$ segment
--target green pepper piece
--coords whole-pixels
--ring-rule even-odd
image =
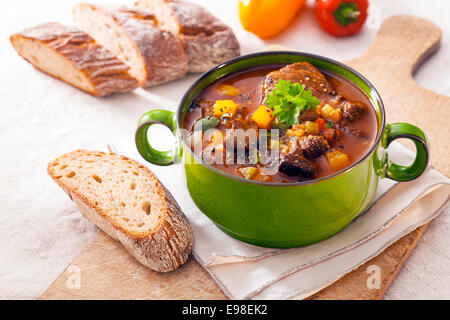
[[[208,118],[202,118],[196,121],[195,125],[194,126],[194,131],[197,131],[201,129],[202,131],[203,132],[208,131],[207,130],[215,128],[219,122],[219,120],[215,118],[210,118],[206,117]]]

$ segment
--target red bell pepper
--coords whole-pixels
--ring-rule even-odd
[[[317,20],[323,29],[330,34],[336,37],[340,37],[352,35],[357,33],[360,31],[366,20],[368,7],[369,5],[368,0],[316,0],[315,12]]]

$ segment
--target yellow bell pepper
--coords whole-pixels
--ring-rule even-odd
[[[271,127],[271,123],[274,119],[273,110],[263,105],[262,105],[254,112],[251,118],[257,124],[259,128],[268,129]]]
[[[254,34],[263,39],[267,39],[272,38],[284,30],[289,24],[296,14],[305,4],[306,0],[239,0],[239,12],[241,23],[244,29]]]
[[[338,170],[350,165],[351,162],[349,156],[345,153],[341,151],[337,150],[329,152],[325,154],[325,156],[328,163],[331,168],[335,170]]]
[[[233,116],[237,110],[237,106],[235,102],[232,100],[217,100],[214,105],[214,116],[218,116],[219,117],[225,114],[229,114]]]
[[[334,108],[328,104],[326,104],[321,107],[319,107],[320,113],[322,116],[335,122],[339,122],[342,116],[342,112],[340,109],[336,108]]]
[[[239,95],[239,89],[231,85],[223,84],[219,84],[217,87],[218,91],[225,95],[231,96],[235,97]]]

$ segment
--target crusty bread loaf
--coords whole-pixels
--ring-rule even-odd
[[[189,61],[188,72],[204,72],[224,61],[240,55],[240,49],[239,44],[232,30],[225,24],[201,6],[188,2],[173,0],[137,0],[135,5],[140,8],[146,9],[155,14],[161,27],[166,29],[179,36],[183,42],[185,51]]]
[[[141,86],[146,87],[162,83],[179,78],[185,75],[187,71],[187,58],[180,40],[173,33],[158,28],[158,20],[148,11],[136,8],[128,8],[120,5],[102,6],[82,3],[75,6],[73,10],[73,18],[76,25],[89,34],[100,44],[112,51],[115,55],[130,67],[130,73],[137,78]]]
[[[128,67],[118,59],[108,50],[96,44],[92,38],[77,28],[64,26],[58,23],[45,23],[12,35],[10,40],[17,53],[38,69],[75,87],[96,96],[103,96],[113,93],[130,91],[139,86],[137,80],[128,73]]]
[[[48,173],[66,192],[76,204],[84,216],[93,222],[108,235],[122,243],[125,247],[139,262],[153,270],[164,272],[172,271],[185,263],[191,251],[193,243],[193,232],[181,210],[172,196],[149,169],[135,161],[124,156],[96,151],[77,150],[62,156],[49,163],[48,168]]]

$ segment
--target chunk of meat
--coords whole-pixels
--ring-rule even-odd
[[[270,73],[266,77],[263,86],[263,101],[265,97],[270,94],[280,79],[289,80],[295,83],[299,83],[305,86],[305,89],[311,91],[313,95],[317,97],[321,100],[328,99],[335,95],[335,92],[331,85],[320,71],[311,64],[307,62],[298,62],[286,66]]]
[[[345,124],[340,123],[336,123],[336,128],[345,133],[356,137],[359,138],[363,138],[365,137],[361,131],[348,125],[348,123],[343,123]]]
[[[225,118],[221,119],[221,123],[225,128],[230,129],[242,129],[246,130],[250,129],[255,130],[256,134],[258,133],[258,127],[256,123],[251,119],[246,119],[244,115],[243,114],[243,108],[239,106],[234,116],[230,118]]]
[[[304,85],[306,90],[308,90],[321,101],[322,104],[329,104],[341,109],[343,114],[343,121],[342,125],[346,125],[350,122],[357,120],[365,110],[364,106],[356,102],[350,101],[335,92],[335,91],[324,75],[316,68],[311,64],[307,62],[298,62],[286,66],[270,73],[266,77],[263,86],[263,102],[272,91],[280,79],[289,80]],[[299,117],[299,122],[308,121],[315,121],[319,116],[315,110],[309,110],[301,113]]]
[[[255,148],[257,147],[258,132],[258,128],[256,124],[252,121],[244,120],[229,119],[225,124],[225,128],[234,130],[227,130],[224,138],[224,142],[227,146],[231,142],[233,145],[235,150],[249,149],[250,147]]]
[[[334,128],[328,128],[323,131],[323,134],[325,138],[329,143],[333,143],[335,141],[339,139],[339,137],[340,131]]]
[[[302,155],[308,158],[313,158],[321,155],[330,147],[327,141],[324,136],[320,135],[311,135],[298,137],[285,134],[280,139],[281,143],[287,145],[286,153],[290,153],[297,152]]]
[[[365,112],[365,107],[355,102],[350,101],[346,101],[342,106],[342,110],[344,118],[344,120],[348,122],[352,122],[360,118],[361,114]]]
[[[316,121],[320,116],[316,111],[316,110],[309,109],[301,113],[299,117],[298,116],[299,120],[300,123],[306,121]]]
[[[304,136],[297,139],[298,148],[299,148],[304,156],[308,158],[313,158],[322,155],[329,147],[329,146],[326,140],[323,136],[310,135],[308,136]]]
[[[314,163],[307,158],[313,158],[321,155],[328,149],[329,145],[323,136],[316,136],[310,135],[303,137],[289,137],[287,152],[282,153],[280,157],[280,162],[279,171],[283,172],[289,175],[296,175],[301,174],[305,177],[311,177],[315,175],[316,167]]]
[[[202,111],[202,117],[214,117],[214,106],[215,102],[210,100],[200,99],[195,99],[191,104],[189,108],[191,109],[200,108]]]
[[[279,168],[278,170],[287,174],[291,176],[293,175],[297,175],[301,174],[305,177],[309,178],[314,176],[316,171],[316,167],[314,163],[306,158],[299,154],[294,152],[295,153],[288,153],[281,156]]]

